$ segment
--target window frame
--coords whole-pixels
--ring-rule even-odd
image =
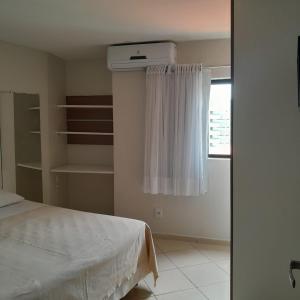
[[[231,88],[232,86],[232,80],[230,78],[227,78],[223,79],[212,79],[211,81],[211,85],[226,84],[231,84]],[[231,159],[232,157],[232,153],[230,154],[209,154],[208,152],[208,158],[212,158],[227,159]],[[231,97],[231,107],[232,105],[232,95]],[[231,121],[232,115],[231,117],[230,115],[230,123]],[[208,138],[208,143],[209,141],[209,136]],[[230,135],[230,139],[232,138]]]

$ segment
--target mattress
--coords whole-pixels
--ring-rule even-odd
[[[143,277],[152,272],[155,280],[158,276],[153,242],[150,230],[144,222],[123,218],[84,212],[49,206],[24,200],[17,203],[0,208],[0,299],[41,299],[45,300],[90,299],[105,299],[116,300],[122,297]]]

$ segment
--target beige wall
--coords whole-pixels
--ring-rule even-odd
[[[230,240],[230,202],[229,195],[230,187],[229,180],[230,164],[229,160],[219,159],[209,159],[209,192],[203,197],[179,197],[148,195],[143,192],[144,131],[145,95],[145,73],[141,70],[131,72],[113,72],[114,119],[115,143],[114,163],[115,167],[115,211],[116,215],[141,219],[147,222],[154,232],[215,239]],[[225,40],[178,43],[178,63],[203,63],[207,65],[230,65],[230,40]],[[153,208],[163,208],[163,219],[154,218]],[[229,69],[221,71],[216,77],[227,77]]]
[[[113,205],[114,201],[113,186],[113,175],[83,175],[73,174],[68,176],[68,201],[71,208],[101,213],[113,214]],[[106,66],[106,58],[94,60],[68,61],[66,64],[66,91],[67,95],[83,95],[112,94],[112,82],[111,75]],[[70,145],[68,145],[67,154],[68,163],[77,163],[96,164],[113,165],[113,146]]]
[[[16,192],[16,174],[15,139],[15,133],[14,106],[14,93],[8,92],[0,92],[0,111],[1,151],[1,157],[0,155],[1,163],[1,170],[0,174],[1,178],[2,189],[9,192]]]
[[[107,69],[106,64],[106,57],[102,58],[90,60],[67,61],[66,64],[67,69],[66,86],[66,91],[68,95],[79,95],[112,94],[112,85],[111,72]]]
[[[42,153],[43,175],[43,193],[45,202],[51,202],[50,169],[51,164],[54,157],[49,155],[50,135],[50,130],[55,119],[52,119],[48,114],[48,108],[51,103],[56,101],[56,94],[60,93],[60,94],[64,93],[64,90],[59,90],[62,92],[54,92],[58,88],[57,83],[51,79],[51,69],[53,65],[59,64],[61,69],[54,75],[56,76],[63,71],[64,62],[58,59],[53,56],[43,52],[2,42],[0,42],[0,90],[10,90],[14,92],[23,93],[39,94],[41,110],[41,129],[42,133],[41,140]],[[51,144],[51,151],[55,151],[56,144]]]
[[[300,33],[300,1],[289,0],[283,1],[261,1],[235,0],[234,75],[234,131],[233,140],[234,146],[233,193],[233,292],[233,300],[270,299],[275,300],[292,299],[300,299],[299,272],[295,272],[297,283],[295,291],[290,287],[288,276],[289,260],[293,258],[300,260],[300,241],[299,237],[300,219],[300,141],[299,137],[300,127],[300,115],[297,105],[297,38]]]
[[[187,42],[177,43],[177,63],[202,63],[209,66],[215,66],[230,65],[230,39],[222,39],[220,40],[193,41]]]

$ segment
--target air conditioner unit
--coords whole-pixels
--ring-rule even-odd
[[[151,65],[166,64],[172,64],[176,62],[176,47],[175,43],[169,42],[160,42],[156,43],[143,43],[137,44],[117,45],[108,47],[107,60],[108,68],[113,71],[124,71],[142,69],[146,67]]]

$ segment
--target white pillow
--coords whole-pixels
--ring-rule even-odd
[[[21,196],[13,193],[2,191],[0,191],[0,208],[4,206],[10,205],[16,203],[23,201],[25,199]]]

